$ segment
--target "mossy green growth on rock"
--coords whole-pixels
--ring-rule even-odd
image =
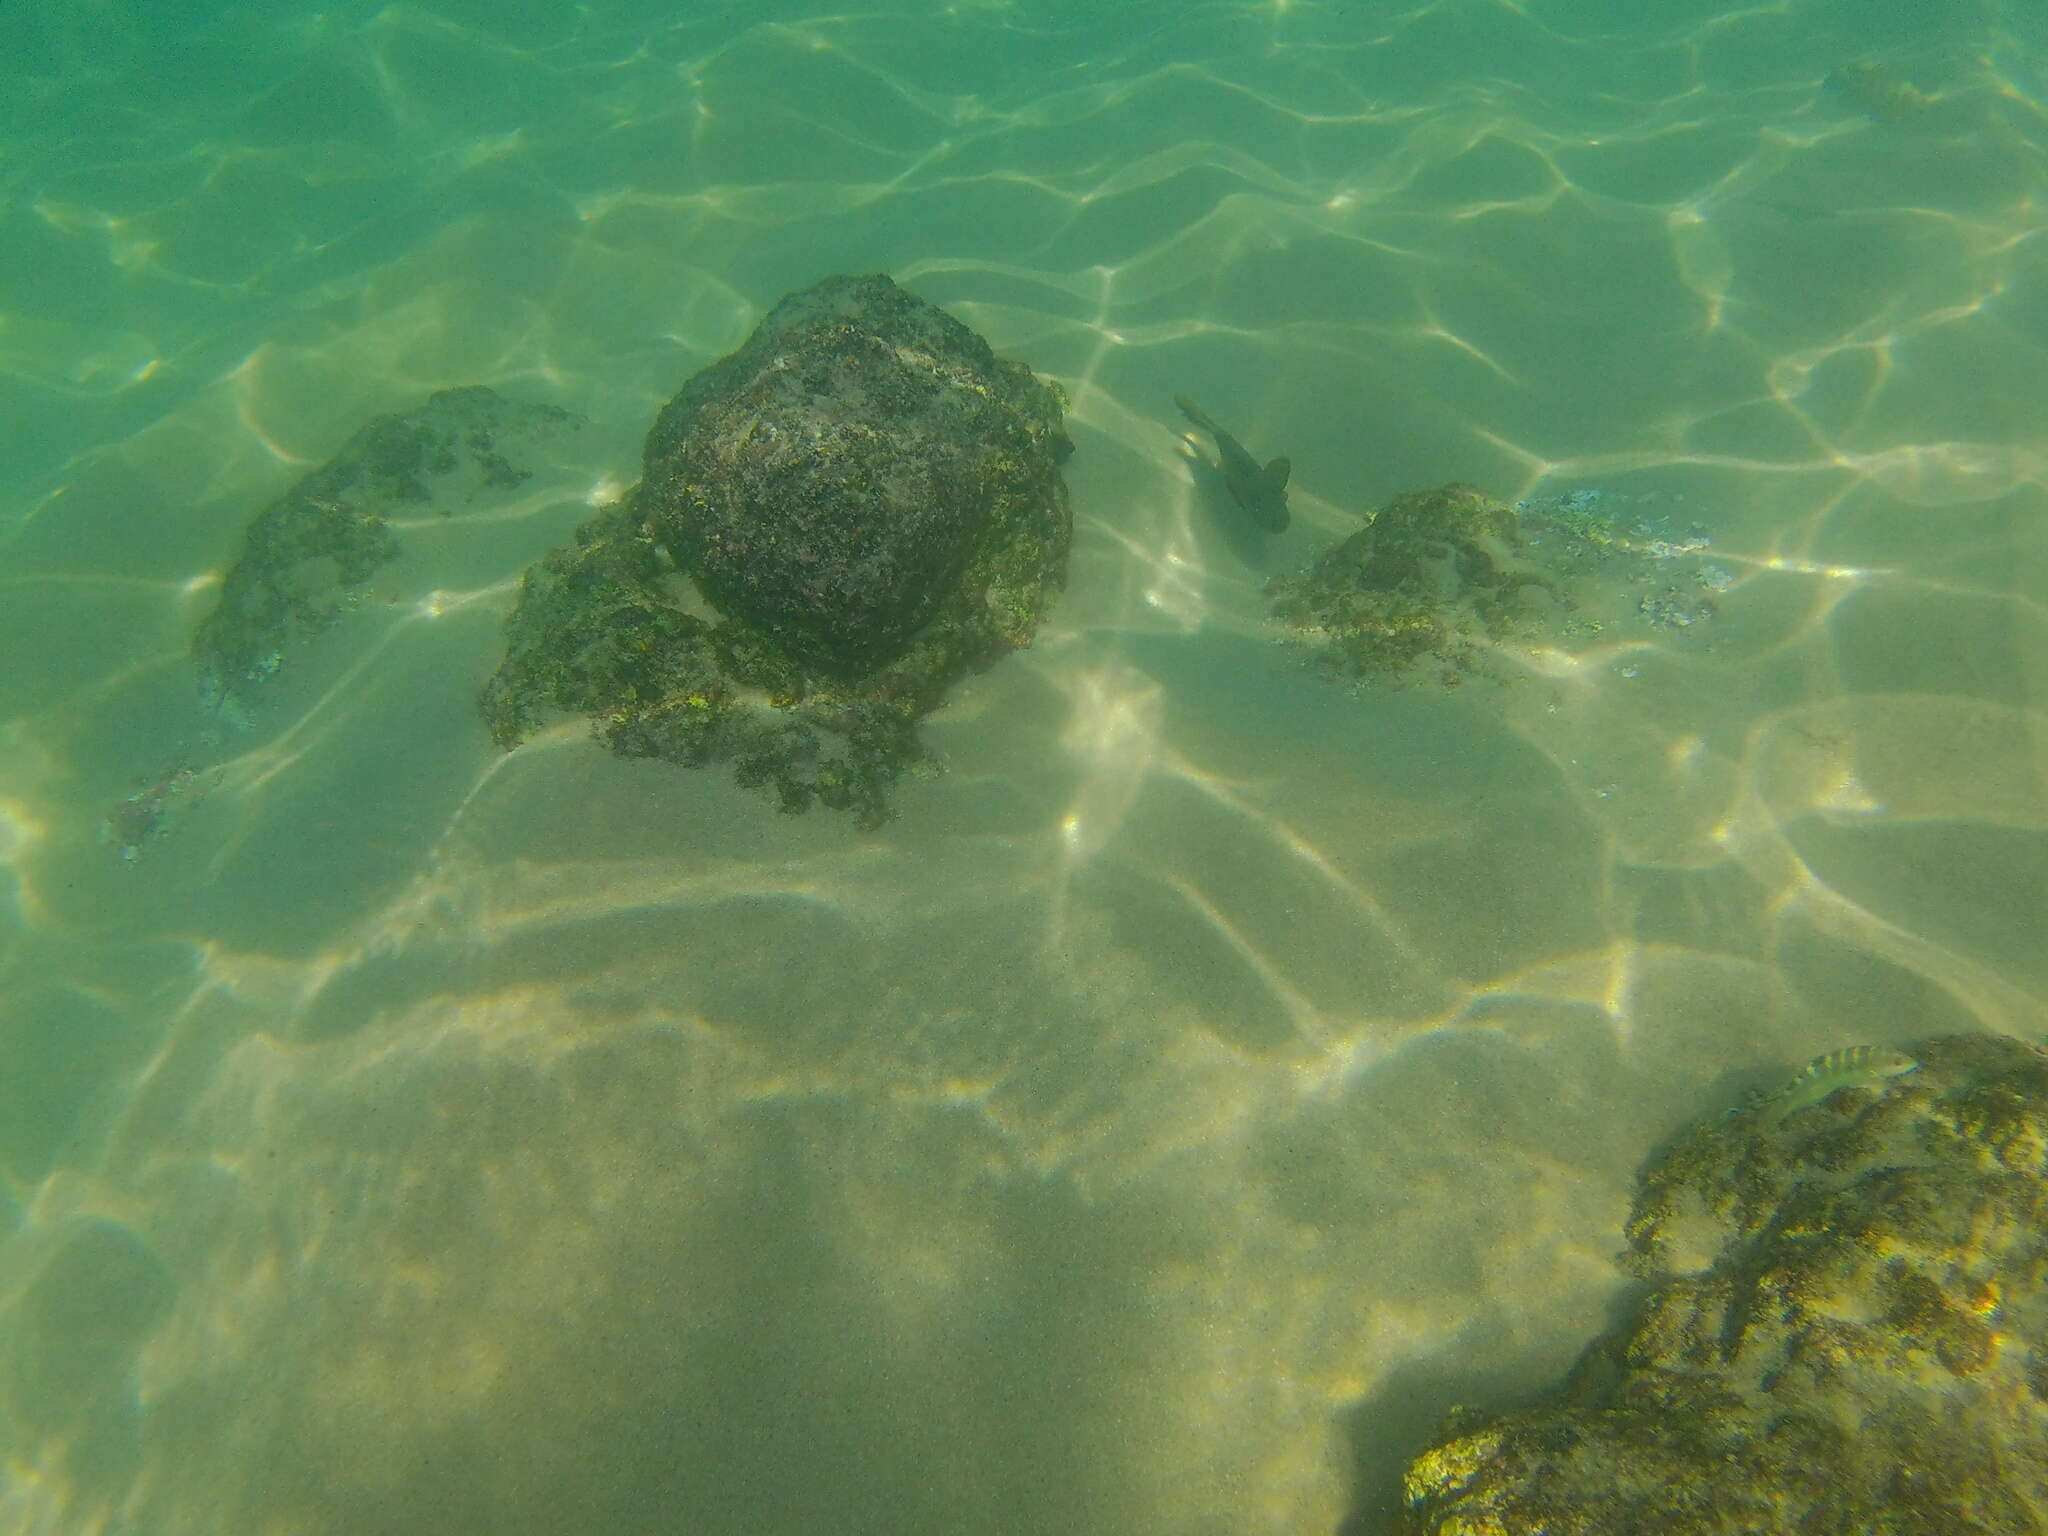
[[[1691,1128],[1646,1169],[1628,1231],[1632,1266],[1654,1286],[1633,1318],[1590,1350],[1555,1401],[1515,1413],[1460,1421],[1409,1469],[1400,1533],[1492,1532],[1587,1536],[1637,1530],[1667,1536],[1776,1532],[1839,1536],[2038,1532],[2048,1526],[2048,1055],[2011,1038],[1970,1034],[1910,1046],[1913,1069],[1847,1074],[1822,1097],[1796,1090]]]
[[[433,511],[445,517],[478,502],[489,502],[529,477],[524,461],[533,444],[581,427],[581,419],[559,408],[511,400],[482,385],[440,391],[414,410],[377,417],[356,432],[330,461],[302,478],[251,522],[241,555],[226,574],[216,606],[200,624],[192,646],[208,700],[218,706],[277,670],[298,643],[333,624],[373,573],[400,552],[392,517]]]
[[[1485,643],[1521,633],[1536,615],[1561,609],[1568,602],[1557,574],[1538,563],[1515,511],[1468,486],[1454,485],[1398,497],[1377,511],[1368,525],[1323,553],[1304,574],[1276,577],[1267,586],[1274,616],[1293,642],[1306,647],[1318,668],[1341,678],[1396,682],[1425,662],[1444,682],[1456,681],[1476,664]]]
[[[783,810],[802,811],[817,799],[873,827],[889,817],[888,790],[923,755],[915,725],[959,678],[1028,643],[1064,580],[1072,524],[1060,467],[1070,451],[1061,392],[1018,363],[1001,361],[965,326],[878,276],[831,279],[782,301],[740,350],[701,372],[663,409],[647,439],[642,481],[528,573],[509,625],[507,658],[483,694],[484,715],[499,746],[513,747],[552,709],[585,713],[611,750],[693,766],[730,760],[742,784],[774,788]]]

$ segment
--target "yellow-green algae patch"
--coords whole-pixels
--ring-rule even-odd
[[[1627,1233],[1632,1267],[1653,1285],[1632,1318],[1592,1346],[1550,1402],[1478,1423],[1462,1415],[1410,1466],[1398,1531],[1412,1536],[1489,1531],[1531,1536],[1800,1532],[1804,1536],[1987,1535],[2048,1530],[2048,1167],[2048,1055],[2011,1038],[1974,1035],[1826,1056],[1753,1108],[1695,1124],[1645,1168]]]

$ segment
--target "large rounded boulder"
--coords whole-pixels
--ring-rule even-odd
[[[649,435],[638,505],[654,534],[721,612],[749,623],[803,664],[840,677],[858,676],[896,659],[939,611],[978,552],[1027,531],[1047,559],[1063,561],[1066,538],[1057,471],[1067,449],[1057,395],[1020,363],[1002,361],[965,325],[880,276],[835,277],[780,302],[741,349],[698,375],[664,407]]]

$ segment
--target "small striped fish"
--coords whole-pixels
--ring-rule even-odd
[[[1915,1058],[1895,1048],[1865,1045],[1841,1048],[1814,1059],[1790,1081],[1764,1097],[1757,1106],[1764,1111],[1766,1126],[1775,1126],[1796,1112],[1820,1103],[1845,1086],[1871,1084],[1915,1071],[1919,1065]]]

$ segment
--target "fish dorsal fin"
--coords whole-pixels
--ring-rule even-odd
[[[1280,487],[1285,488],[1291,471],[1291,464],[1288,457],[1275,457],[1265,467],[1265,473]]]

